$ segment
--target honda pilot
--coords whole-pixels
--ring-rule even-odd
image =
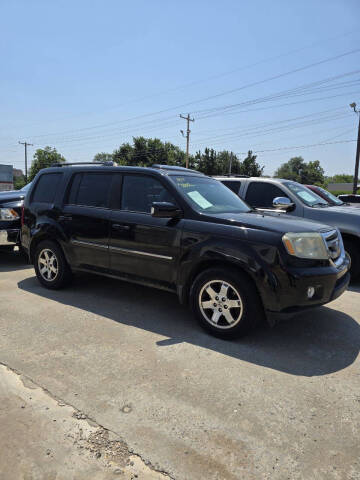
[[[22,244],[34,266],[38,280],[45,288],[58,289],[68,285],[73,274],[79,271],[90,272],[162,289],[176,293],[181,303],[188,303],[201,325],[213,334],[225,338],[231,338],[245,334],[265,317],[272,326],[279,319],[307,309],[328,303],[343,293],[348,286],[350,261],[344,250],[342,238],[337,228],[306,220],[257,211],[253,209],[219,181],[188,169],[155,164],[152,168],[67,164],[44,169],[38,173],[25,200],[22,230]]]

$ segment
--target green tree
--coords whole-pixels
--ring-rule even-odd
[[[113,155],[110,153],[100,152],[95,155],[93,159],[93,162],[109,162],[113,161]]]
[[[301,182],[301,173],[305,167],[305,163],[303,157],[293,157],[287,162],[281,165],[276,171],[274,176],[278,178],[282,178],[299,182]]]
[[[14,188],[15,190],[19,190],[23,188],[26,184],[25,178],[23,175],[21,176],[14,177],[13,184],[14,184]]]
[[[249,150],[247,156],[240,164],[240,169],[239,173],[242,175],[247,175],[253,177],[258,177],[262,175],[264,168],[264,166],[261,167],[259,163],[256,162],[257,155],[253,155],[253,154],[251,150]]]
[[[220,175],[227,174],[231,172],[231,174],[241,174],[241,163],[236,154],[230,151],[225,150],[217,153],[217,174]]]
[[[327,182],[330,183],[353,183],[353,180],[354,176],[350,174],[346,174],[342,173],[344,174],[337,174],[331,177],[327,177]]]
[[[320,186],[324,184],[325,179],[324,174],[324,170],[321,166],[319,161],[317,160],[315,161],[311,161],[307,163],[305,171],[306,178],[305,179],[304,178],[302,183],[311,184],[316,184]]]
[[[163,142],[159,139],[154,139],[142,137],[133,137],[133,144],[128,143],[124,143],[112,153],[113,160],[121,165],[144,166],[150,166],[155,163],[162,164],[185,166],[185,153],[180,148],[169,142]]]
[[[190,167],[200,171],[207,175],[222,175],[230,173],[230,164],[231,166],[231,174],[237,174],[241,173],[241,164],[237,156],[233,152],[225,150],[223,151],[217,152],[213,149],[205,148],[204,153],[198,151],[191,161],[190,158]]]
[[[197,166],[197,170],[207,175],[215,175],[221,173],[225,172],[219,172],[219,167],[217,164],[217,155],[214,149],[205,148],[204,153],[198,152],[195,156]]]
[[[325,181],[324,172],[323,168],[321,166],[319,161],[311,161],[306,163],[302,157],[293,157],[287,162],[281,165],[277,170],[274,175],[274,176],[278,178],[282,178],[291,180],[296,181],[303,184],[314,184],[323,185]]]
[[[32,181],[38,172],[40,170],[51,166],[57,163],[63,163],[67,160],[54,148],[48,146],[43,149],[37,149],[33,157],[33,160],[31,166],[28,180]]]

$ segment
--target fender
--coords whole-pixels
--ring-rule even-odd
[[[209,239],[199,243],[186,251],[180,260],[179,264],[177,284],[177,291],[179,299],[181,303],[187,303],[192,283],[198,274],[204,270],[216,266],[229,266],[240,270],[250,277],[262,298],[269,296],[269,285],[272,292],[276,294],[276,289],[278,282],[276,275],[273,273],[274,265],[280,266],[280,262],[276,246],[256,244],[252,241],[239,240],[238,244],[234,247],[234,242],[230,239],[223,238],[220,244],[218,237],[216,241]]]
[[[40,216],[35,226],[31,230],[29,250],[29,257],[32,264],[33,262],[33,256],[35,252],[36,247],[41,241],[49,239],[55,241],[60,244],[61,248],[62,248],[66,258],[68,260],[64,246],[66,245],[67,239],[64,231],[60,226],[58,222],[47,217],[42,221],[42,218]]]

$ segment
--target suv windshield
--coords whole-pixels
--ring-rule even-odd
[[[325,206],[330,205],[325,200],[312,191],[306,187],[298,183],[294,182],[286,182],[283,184],[290,188],[288,189],[296,195],[298,199],[307,205],[312,207],[317,206]]]
[[[194,176],[184,176],[172,175],[170,177],[177,187],[190,203],[193,208],[198,212],[203,213],[241,213],[251,211],[251,208],[233,192],[219,181],[208,177]]]

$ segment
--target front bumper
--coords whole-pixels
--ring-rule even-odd
[[[5,229],[0,229],[0,246],[9,246],[13,245],[14,246],[18,244],[20,239],[20,233],[19,229],[11,229],[3,230]]]
[[[347,288],[350,281],[350,275],[349,271],[351,263],[350,258],[346,256],[340,266],[331,266],[323,268],[309,269],[293,269],[278,276],[278,286],[273,293],[272,300],[264,303],[265,311],[267,316],[268,322],[272,325],[284,319],[290,318],[300,312],[326,304],[341,296]],[[311,299],[308,298],[307,293],[309,287],[314,287],[315,293]]]

